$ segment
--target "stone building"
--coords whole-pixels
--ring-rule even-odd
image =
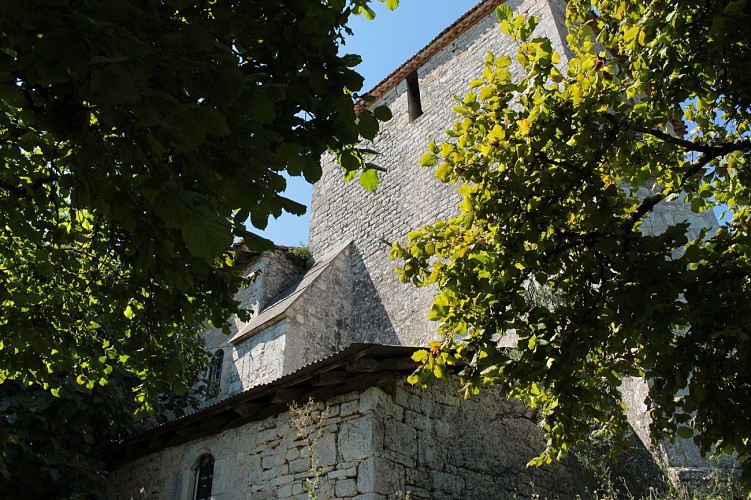
[[[388,104],[395,118],[384,124],[372,147],[382,153],[378,163],[387,169],[375,194],[343,182],[341,169],[330,159],[324,161],[322,179],[314,186],[310,233],[311,265],[306,266],[286,249],[257,254],[238,248],[250,285],[237,294],[243,306],[254,313],[248,323],[233,321],[233,335],[228,338],[217,331],[206,331],[207,347],[212,357],[213,396],[195,413],[137,434],[111,450],[110,498],[306,498],[310,489],[319,498],[386,499],[409,494],[411,498],[527,498],[536,494],[544,498],[571,498],[586,487],[588,474],[572,461],[541,468],[524,467],[544,443],[531,411],[519,403],[508,401],[488,391],[466,402],[449,383],[423,391],[404,384],[404,376],[414,369],[411,352],[435,337],[436,327],[426,318],[433,292],[400,284],[388,256],[391,242],[403,239],[410,230],[451,214],[459,200],[454,187],[440,184],[429,170],[416,165],[429,140],[438,139],[452,119],[453,96],[465,93],[470,81],[482,72],[486,53],[509,54],[516,50],[499,31],[494,11],[502,0],[485,0],[477,5],[376,86],[370,93],[377,98],[373,105]],[[539,17],[538,33],[550,38],[565,64],[565,0],[507,0],[515,12]],[[652,215],[650,223],[659,232],[660,226],[695,217],[677,201]],[[630,395],[638,408],[640,385],[635,380]],[[634,418],[637,432],[644,436],[646,420]],[[709,213],[697,225],[717,225]],[[290,404],[301,406],[312,397],[317,402],[290,412]]]

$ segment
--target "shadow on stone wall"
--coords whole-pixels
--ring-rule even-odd
[[[353,244],[351,254],[352,277],[353,281],[352,286],[352,313],[349,328],[347,343],[354,342],[366,342],[397,345],[401,344],[394,327],[387,313],[382,300],[364,262],[364,258],[357,244]]]
[[[608,441],[604,442],[593,441],[584,445],[579,445],[573,450],[573,454],[594,474],[594,487],[588,488],[594,498],[603,498],[616,494],[620,498],[650,498],[667,490],[669,486],[665,473],[653,456],[636,435],[633,431],[626,439],[629,447],[624,451],[613,461],[608,461],[607,455],[614,443]]]

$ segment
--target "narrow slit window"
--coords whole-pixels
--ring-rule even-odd
[[[201,456],[194,470],[194,485],[193,500],[210,500],[212,492],[214,469],[214,459],[212,455],[206,454]]]
[[[214,353],[209,366],[208,379],[209,385],[208,396],[211,398],[217,397],[220,391],[222,370],[223,363],[224,351],[221,349]]]
[[[410,123],[423,114],[417,71],[415,70],[410,73],[406,78],[409,119]]]

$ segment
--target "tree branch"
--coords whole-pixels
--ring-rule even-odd
[[[668,194],[675,193],[685,185],[686,181],[698,173],[711,161],[719,157],[740,149],[733,147],[738,143],[729,143],[722,146],[714,147],[710,153],[701,153],[695,164],[686,172],[683,175],[677,189],[672,190],[667,194],[660,193],[645,198],[637,209],[631,213],[623,227],[627,233],[632,230],[637,221],[653,210],[655,206],[666,198]],[[749,142],[747,141],[738,141],[741,142]]]
[[[715,145],[710,145],[702,144],[676,137],[666,132],[660,130],[641,128],[635,128],[634,131],[639,133],[651,135],[669,143],[680,146],[687,150],[710,154],[724,155],[734,151],[743,150],[751,150],[751,140],[747,139]]]

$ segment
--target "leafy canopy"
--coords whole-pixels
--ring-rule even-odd
[[[440,288],[429,317],[439,322],[443,340],[415,355],[424,365],[411,379],[418,384],[443,376],[445,365],[460,365],[467,396],[476,393],[480,385],[501,385],[507,394],[538,408],[549,442],[536,464],[564,456],[573,444],[595,437],[617,435],[627,425],[618,387],[626,376],[646,377],[650,382],[649,400],[653,439],[691,437],[706,452],[736,453],[751,473],[751,237],[751,183],[749,123],[751,116],[751,46],[748,36],[751,6],[746,0],[698,1],[572,0],[568,2],[566,54],[555,53],[549,39],[532,35],[538,20],[515,17],[507,5],[497,8],[502,31],[512,38],[518,50],[515,57],[488,55],[482,76],[454,108],[458,118],[441,144],[431,143],[420,164],[433,167],[441,181],[461,184],[459,215],[410,233],[407,244],[393,246],[392,257],[403,259],[401,278],[421,287],[432,283]],[[732,219],[717,231],[689,227],[680,216],[655,232],[649,229],[658,212],[687,207],[697,214],[720,207]]]
[[[0,302],[0,385],[21,407],[44,390],[48,397],[85,400],[84,394],[121,399],[123,390],[106,390],[115,372],[131,393],[119,408],[133,412],[126,401],[136,399],[139,414],[149,413],[160,395],[185,395],[206,363],[200,331],[205,319],[219,326],[238,308],[232,296],[240,285],[230,246],[239,237],[254,251],[271,244],[246,230],[247,220],[260,229],[283,211],[301,215],[305,206],[284,197],[285,173],[313,182],[321,176],[320,157],[325,151],[337,152],[343,169],[371,190],[377,185],[376,167],[364,160],[374,152],[356,147],[361,139],[371,139],[390,114],[386,108],[353,112],[363,80],[352,68],[360,62],[359,56],[338,54],[350,13],[371,12],[367,0],[99,0],[3,0],[0,4]],[[28,447],[20,419],[4,420],[0,429],[0,472],[8,472],[6,461],[18,455],[7,446]],[[37,414],[54,404],[46,400]]]

